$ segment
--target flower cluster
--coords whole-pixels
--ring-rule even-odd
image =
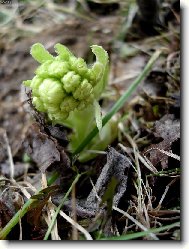
[[[35,76],[32,80],[28,80],[24,82],[26,86],[29,86],[32,90],[32,102],[36,109],[41,112],[47,113],[49,119],[54,123],[62,124],[72,111],[77,110],[83,110],[95,102],[93,101],[98,98],[99,87],[96,86],[103,80],[106,66],[102,62],[102,55],[106,57],[106,61],[108,61],[108,56],[106,51],[102,47],[95,45],[92,46],[92,50],[96,57],[96,62],[89,68],[84,60],[84,59],[75,57],[68,49],[68,48],[60,44],[55,44],[56,57],[52,56],[40,43],[35,43],[31,49],[31,54],[35,60],[42,64],[36,69]]]

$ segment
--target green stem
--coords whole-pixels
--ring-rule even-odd
[[[44,240],[47,240],[52,230],[56,220],[57,216],[59,213],[65,202],[72,190],[72,189],[79,179],[81,175],[82,174],[78,174],[72,183],[72,184],[65,195],[61,202],[57,208],[55,213],[52,218],[51,222],[45,235]]]
[[[56,178],[57,180],[60,175],[60,173],[58,172],[53,172],[53,175],[52,173],[51,178],[50,176],[47,180],[47,185],[49,186],[53,184],[56,180]]]
[[[153,228],[146,231],[138,232],[126,235],[105,238],[101,238],[100,240],[130,240],[146,236],[150,234],[151,233],[157,233],[168,230],[169,229],[171,229],[175,227],[179,227],[180,226],[180,222],[177,222],[175,223],[161,227],[157,228]]]
[[[10,232],[14,226],[18,223],[21,218],[26,214],[30,207],[30,205],[36,201],[36,199],[29,199],[24,205],[12,218],[0,232],[0,240],[4,240]]]
[[[114,114],[120,110],[124,105],[129,96],[130,96],[143,79],[145,78],[150,71],[152,67],[160,55],[162,51],[158,50],[152,56],[141,73],[136,79],[130,86],[126,92],[122,95],[114,105],[110,111],[106,114],[102,120],[102,127],[112,118]],[[96,125],[95,127],[88,135],[73,153],[73,156],[81,152],[94,137],[98,134],[98,129]]]
[[[4,240],[13,228],[19,221],[28,211],[30,208],[31,204],[38,200],[34,199],[29,199],[23,206],[12,218],[0,232],[0,240]],[[59,174],[58,175],[56,171],[48,180],[48,185],[53,184],[54,181],[58,178]],[[39,189],[38,193],[40,191]]]

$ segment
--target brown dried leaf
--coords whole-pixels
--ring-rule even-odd
[[[68,141],[66,133],[65,128],[64,128],[61,126],[55,125],[57,126],[49,126],[51,125],[45,127],[48,131],[52,137],[56,139],[60,145],[64,146],[65,144],[65,147],[68,143]]]
[[[4,227],[15,214],[22,206],[24,203],[23,199],[19,192],[18,192],[12,188],[7,188],[1,193],[0,200],[0,226],[1,228]]]
[[[25,148],[27,153],[32,159],[39,167],[43,174],[46,170],[52,163],[61,161],[60,160],[60,152],[58,151],[56,141],[49,138],[47,134],[41,132],[40,129],[39,125],[35,122],[30,128],[27,139],[24,143]]]
[[[31,199],[36,199],[37,201],[32,203],[32,204],[28,213],[27,218],[28,222],[36,227],[38,227],[40,223],[40,219],[42,211],[44,207],[47,203],[49,199],[59,188],[59,186],[51,186],[41,190],[38,194],[32,196]]]
[[[163,116],[160,120],[155,122],[155,131],[154,136],[163,138],[163,141],[157,144],[153,144],[148,147],[145,151],[145,153],[148,153],[149,157],[149,159],[154,166],[155,166],[160,162],[163,169],[167,168],[168,166],[168,155],[164,154],[158,150],[157,149],[168,151],[171,151],[171,147],[173,142],[174,142],[180,138],[180,121],[174,119],[174,115],[170,114],[166,114],[168,115]]]
[[[104,166],[99,176],[95,185],[95,189],[92,189],[92,190],[87,198],[87,204],[94,202],[96,205],[96,192],[100,198],[104,193],[105,189],[107,189],[108,184],[111,180],[112,177],[116,177],[115,178],[118,182],[119,183],[116,189],[116,192],[113,199],[113,203],[116,207],[117,206],[120,200],[120,199],[126,190],[127,186],[127,177],[125,174],[126,169],[129,169],[130,165],[131,164],[129,159],[124,155],[118,152],[112,147],[110,147],[107,156],[107,162]]]
[[[104,198],[103,201],[108,203],[109,211],[113,204],[115,206],[119,205],[120,200],[126,191],[127,187],[127,176],[131,163],[128,157],[116,151],[113,147],[109,147],[109,150],[107,154],[107,161],[102,170],[96,182],[95,187],[91,191],[86,199],[78,200],[77,198],[76,209],[77,215],[81,217],[90,217],[95,216],[96,213],[104,210],[100,207],[101,201],[96,197]],[[61,200],[63,197],[62,192],[53,198],[53,202],[55,205],[59,205]],[[72,203],[69,199],[68,201],[63,204],[70,212],[73,208]]]
[[[164,116],[158,121],[156,121],[155,126],[155,136],[157,137],[161,137],[165,140],[169,140],[170,142],[171,143],[180,138],[180,121],[178,120],[174,120],[174,116],[173,114],[169,114]]]
[[[59,188],[59,186],[57,185],[53,185],[55,186],[50,186],[41,190],[38,194],[32,196],[31,199],[36,199],[40,200],[45,198],[48,197],[49,199],[50,195],[51,195],[55,193]]]

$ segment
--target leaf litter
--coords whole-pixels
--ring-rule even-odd
[[[0,91],[0,125],[7,136],[14,163],[14,181],[7,180],[10,176],[10,165],[7,153],[7,147],[1,131],[0,136],[0,172],[2,177],[0,202],[1,226],[3,228],[27,200],[27,196],[32,196],[37,200],[21,223],[22,230],[18,226],[13,229],[13,233],[8,234],[8,239],[18,239],[21,230],[23,239],[42,240],[50,223],[44,213],[50,213],[50,202],[53,210],[59,204],[72,182],[74,176],[78,171],[84,174],[75,187],[76,193],[66,201],[57,219],[57,234],[52,235],[51,239],[59,238],[67,240],[72,239],[73,225],[80,231],[77,235],[77,239],[83,239],[82,230],[86,239],[98,239],[102,237],[119,236],[129,233],[161,227],[179,219],[180,211],[180,187],[179,182],[180,170],[179,166],[180,126],[180,68],[179,13],[178,2],[163,1],[164,3],[154,16],[164,20],[164,27],[155,22],[150,23],[150,33],[146,32],[145,17],[141,11],[139,16],[136,9],[136,4],[130,6],[130,1],[116,3],[116,11],[111,5],[102,7],[102,3],[98,3],[101,7],[102,12],[98,13],[99,8],[93,7],[85,1],[78,1],[77,5],[72,5],[72,15],[64,11],[58,3],[53,2],[51,9],[47,3],[43,3],[43,12],[36,18],[34,12],[42,7],[35,3],[24,5],[24,9],[19,13],[33,13],[30,20],[24,20],[28,15],[19,16],[21,22],[10,22],[0,30],[2,55],[0,61],[1,68]],[[157,61],[156,66],[120,112],[120,133],[117,139],[106,152],[101,152],[96,159],[83,164],[72,158],[67,150],[69,130],[64,127],[52,126],[44,122],[44,118],[34,111],[31,106],[25,104],[29,98],[24,89],[20,89],[21,80],[31,77],[36,66],[29,55],[29,47],[36,42],[42,42],[51,52],[54,44],[58,42],[65,44],[76,54],[87,59],[90,64],[93,58],[88,57],[90,44],[100,44],[109,52],[111,60],[110,77],[110,84],[102,99],[103,105],[107,110],[137,76],[140,72],[152,51],[158,48],[166,48],[163,57]],[[143,240],[156,239],[179,240],[180,229],[176,228],[165,232],[142,237]],[[36,188],[41,187],[42,174],[51,175],[53,171],[59,172],[60,176],[52,188],[46,186],[41,192],[37,193]],[[46,20],[46,9],[48,14],[57,13],[55,17],[47,20],[50,29],[45,27],[45,22],[40,22],[40,33],[36,25],[40,18]],[[105,17],[103,13],[107,7],[110,12]],[[14,195],[20,201],[14,203]],[[126,18],[122,13],[130,13]],[[74,197],[76,205],[72,207]],[[68,1],[68,8],[72,1]],[[74,7],[76,11],[72,17]],[[76,213],[76,219],[72,213]]]
[[[59,162],[60,160],[60,154],[56,146],[55,142],[50,139],[46,134],[41,132],[38,124],[34,124],[29,130],[28,139],[24,144],[25,148],[26,148],[26,152],[39,167],[42,172],[45,172],[50,165],[55,162]]]
[[[154,133],[155,137],[161,138],[164,140],[157,144],[153,144],[151,145],[147,148],[146,149],[144,153],[148,156],[151,163],[155,166],[159,163],[160,163],[163,169],[169,168],[168,167],[168,160],[169,156],[165,153],[161,153],[163,152],[161,151],[172,152],[171,149],[173,143],[179,139],[180,139],[180,121],[176,119],[175,119],[173,114],[168,114],[164,116],[160,119],[161,120],[155,122],[155,129]]]
[[[84,217],[89,217],[94,216],[100,211],[98,210],[104,211],[100,207],[105,200],[106,199],[105,194],[107,195],[107,190],[113,187],[114,191],[113,191],[111,196],[107,197],[112,198],[111,210],[113,205],[116,206],[118,205],[121,198],[124,194],[126,190],[127,186],[127,171],[130,166],[130,160],[124,155],[118,152],[113,148],[109,148],[107,155],[107,161],[102,170],[96,182],[88,196],[85,200],[79,201],[76,205],[76,211],[79,216]],[[64,205],[70,210],[72,209],[72,205],[70,201]],[[53,200],[55,204],[59,204],[59,197],[55,196]]]

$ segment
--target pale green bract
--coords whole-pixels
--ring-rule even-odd
[[[94,126],[96,121],[97,126],[101,133],[108,128],[102,126],[102,120],[100,108],[98,101],[107,83],[109,63],[107,53],[101,46],[95,45],[91,46],[92,51],[96,57],[96,60],[92,66],[88,67],[84,59],[75,57],[68,48],[61,44],[56,44],[54,48],[57,56],[53,56],[46,50],[42,44],[36,43],[31,48],[31,55],[36,61],[40,63],[39,67],[36,69],[34,78],[31,80],[24,81],[25,85],[31,88],[32,92],[32,102],[35,108],[40,112],[46,113],[48,120],[55,124],[65,125],[75,130],[70,139],[70,148],[72,151],[76,149],[79,144],[86,136]],[[94,144],[99,144],[98,139],[103,138],[103,133],[101,136],[94,139]],[[105,148],[108,144],[105,147],[106,142],[102,141],[103,145],[101,149]],[[110,139],[108,139],[106,143],[110,143]],[[89,149],[93,149],[92,144]]]

